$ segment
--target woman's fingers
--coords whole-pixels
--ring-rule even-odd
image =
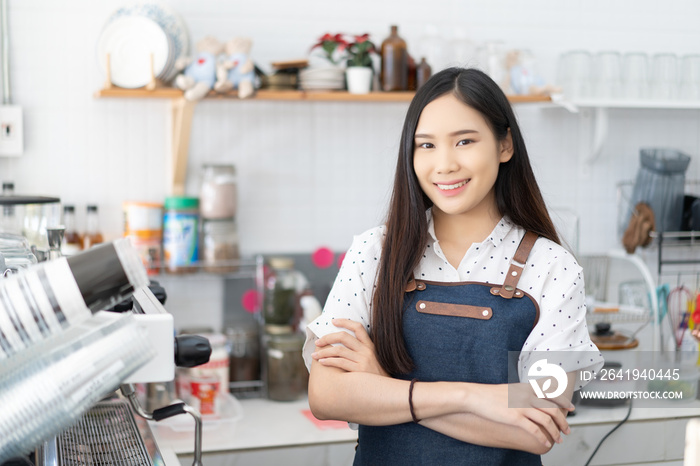
[[[562,442],[561,433],[559,427],[552,417],[549,414],[537,409],[529,409],[525,412],[525,416],[543,428],[555,442],[560,443]]]
[[[341,344],[351,349],[358,351],[362,348],[363,345],[358,339],[344,331],[340,331],[326,335],[320,338],[316,342],[316,346],[324,346],[336,344]]]
[[[372,342],[370,338],[364,325],[358,322],[348,319],[336,318],[332,320],[333,326],[344,328],[350,330],[354,332],[356,338],[361,342],[365,344],[371,344]]]

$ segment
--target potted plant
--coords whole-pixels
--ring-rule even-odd
[[[343,34],[327,34],[322,35],[318,40],[318,42],[311,47],[312,57],[319,57],[327,61],[332,66],[342,66],[343,62],[347,55],[347,51],[348,43],[343,36]]]
[[[373,73],[373,64],[371,54],[375,53],[375,46],[369,39],[369,34],[364,34],[359,36],[354,36],[354,42],[348,44],[346,50],[348,56],[346,74],[347,87],[349,92],[355,94],[365,94],[370,93]]]

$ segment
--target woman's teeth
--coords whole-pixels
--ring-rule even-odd
[[[438,188],[442,190],[451,190],[456,189],[466,184],[468,182],[465,180],[458,183],[449,185],[441,184],[437,184]]]

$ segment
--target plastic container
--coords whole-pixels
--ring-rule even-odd
[[[203,219],[230,219],[234,217],[236,213],[237,203],[236,171],[234,165],[225,165],[205,164],[202,168],[202,182],[200,194],[200,213]]]
[[[128,238],[141,259],[149,275],[155,275],[159,273],[161,263],[163,260],[162,245],[163,231],[162,227],[163,217],[163,205],[154,202],[123,202],[124,222],[124,237]]]
[[[163,231],[163,246],[165,269],[168,273],[190,273],[196,270],[195,265],[199,255],[199,231],[199,198],[185,197],[168,197],[165,201],[164,208]]]
[[[277,401],[292,401],[300,399],[307,393],[308,373],[302,355],[302,350],[306,336],[300,333],[291,333],[291,326],[283,330],[278,328],[278,330],[288,332],[276,334],[267,333],[265,337],[267,377],[267,395],[269,399]]]
[[[213,273],[232,273],[239,269],[237,262],[240,258],[238,238],[236,223],[231,220],[204,220],[202,228],[202,257],[203,267],[205,271]]]
[[[631,210],[640,202],[648,203],[654,213],[656,226],[656,231],[681,231],[685,184],[685,173],[690,162],[690,156],[674,149],[654,148],[645,148],[640,150],[640,167],[636,178],[632,195]]]

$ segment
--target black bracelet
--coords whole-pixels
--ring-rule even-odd
[[[409,396],[408,398],[409,402],[409,406],[411,417],[412,415],[413,422],[418,423],[421,421],[417,418],[414,411],[413,401],[412,399],[414,384],[417,380],[415,378],[411,380],[409,388]]]

